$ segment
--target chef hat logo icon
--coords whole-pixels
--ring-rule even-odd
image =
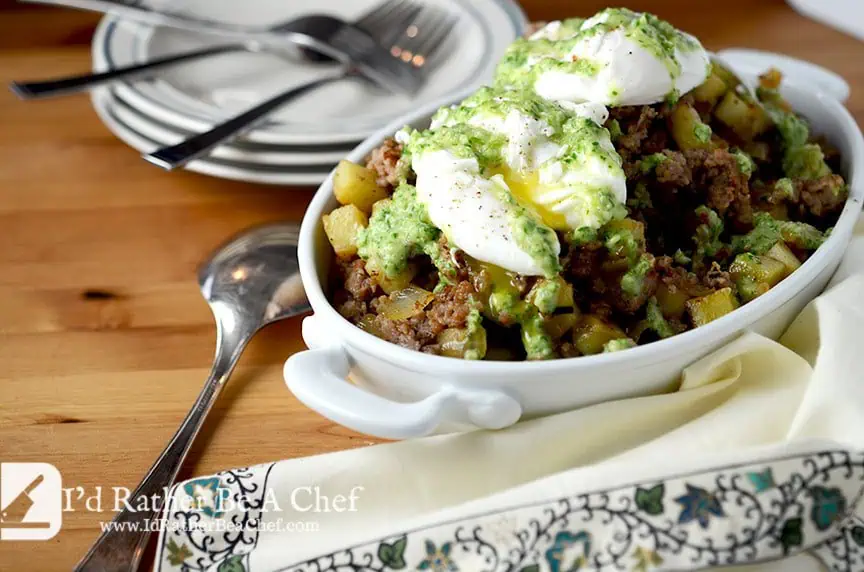
[[[0,463],[0,540],[47,540],[52,538],[59,532],[62,522],[62,481],[60,473],[53,465],[45,463]]]

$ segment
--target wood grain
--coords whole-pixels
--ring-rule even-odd
[[[196,266],[225,237],[253,223],[279,219],[300,220],[313,190],[250,185],[185,173],[165,173],[144,162],[102,127],[85,96],[25,104],[0,90],[0,387],[0,461],[53,462],[63,474],[64,486],[134,486],[172,434],[200,389],[213,353],[214,323],[193,279]],[[303,348],[299,318],[269,327],[253,341],[184,468],[183,477],[232,467],[364,446],[374,440],[349,432],[307,410],[290,395],[281,378],[281,364],[288,355]],[[843,74],[854,87],[849,107],[860,121],[864,116],[864,43],[800,17],[779,0],[700,2],[689,0],[631,0],[630,8],[648,9],[699,36],[710,49],[745,46],[779,51],[812,60]],[[89,41],[97,16],[73,11],[23,5],[0,0],[0,80],[43,78],[89,69]],[[97,535],[99,522],[110,518],[109,513],[66,512],[60,535],[47,543],[0,542],[0,569],[69,570]],[[605,3],[591,0],[525,0],[526,13],[537,20],[591,14]]]

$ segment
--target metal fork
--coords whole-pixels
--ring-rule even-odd
[[[306,59],[317,61],[333,61],[335,52],[327,40],[340,26],[351,25],[375,39],[390,30],[397,21],[406,21],[420,12],[420,7],[411,0],[385,0],[352,24],[343,22],[331,16],[313,15],[298,18],[266,28],[267,38],[279,38],[282,44],[289,42],[301,46],[301,52]],[[156,71],[211,56],[238,51],[274,52],[285,56],[285,48],[274,49],[274,40],[266,42],[249,39],[235,43],[213,46],[202,49],[169,56],[139,64],[96,73],[91,73],[49,80],[24,82],[11,82],[9,88],[23,100],[38,99],[81,92],[97,86],[123,79],[128,80],[149,76]],[[150,17],[161,14],[135,6],[120,5],[104,0],[85,0],[106,6],[129,8],[132,16],[138,15],[140,20],[149,21]],[[221,28],[212,29],[212,33],[236,35],[234,28]],[[78,5],[68,3],[64,0],[62,5]],[[345,54],[338,54],[344,60]],[[128,13],[122,12],[124,18]]]
[[[215,147],[255,127],[273,111],[299,96],[325,84],[353,76],[363,76],[362,71],[353,62],[344,66],[334,73],[299,87],[292,88],[201,134],[192,137],[183,142],[143,155],[144,159],[167,170],[172,170],[206,154]],[[413,68],[422,80],[426,78],[438,53],[455,26],[457,18],[436,8],[424,7],[418,14],[381,36],[386,45],[390,46],[390,55],[404,63],[405,67]]]

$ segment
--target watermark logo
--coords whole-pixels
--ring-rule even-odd
[[[59,532],[62,522],[62,481],[60,473],[53,465],[45,463],[0,463],[0,540],[47,540],[52,538]]]

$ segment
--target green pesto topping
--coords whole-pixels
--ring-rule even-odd
[[[553,277],[561,271],[561,266],[554,247],[558,245],[556,232],[531,216],[529,212],[517,204],[514,199],[513,204],[515,210],[511,217],[510,222],[514,237],[522,250],[535,260],[546,277]]]
[[[653,203],[647,186],[644,182],[640,181],[636,185],[631,195],[627,200],[627,204],[631,209],[638,210],[649,208],[653,208]]]
[[[446,149],[452,152],[457,147],[459,156],[472,157],[472,153],[482,155],[481,168],[502,163],[508,142],[505,136],[493,133],[475,124],[485,120],[502,121],[515,111],[521,116],[541,122],[550,128],[542,135],[564,150],[547,161],[561,162],[566,171],[568,166],[580,167],[588,156],[599,160],[615,171],[620,169],[623,177],[622,161],[611,142],[609,131],[588,118],[577,116],[555,103],[544,100],[533,93],[525,90],[484,87],[457,105],[440,109],[432,119],[433,129],[412,133],[406,150],[414,156],[427,149]]]
[[[616,140],[623,135],[622,129],[621,129],[619,121],[616,119],[611,119],[608,123],[608,129],[610,133],[610,136],[613,141]]]
[[[823,152],[818,145],[809,143],[810,131],[806,122],[794,113],[783,108],[783,101],[778,91],[770,89],[761,88],[757,90],[757,95],[777,128],[782,140],[784,152],[783,161],[783,171],[786,176],[795,179],[813,180],[832,173],[825,161]]]
[[[637,298],[641,293],[643,289],[646,276],[653,268],[654,258],[649,254],[643,254],[637,263],[634,265],[622,276],[620,285],[623,294],[631,298]]]
[[[792,180],[788,178],[781,178],[775,182],[774,187],[777,191],[781,192],[784,196],[793,201],[797,201],[797,190]]]
[[[554,350],[554,346],[551,337],[545,329],[543,317],[535,310],[522,320],[521,336],[528,360],[536,360],[547,359],[553,356]]]
[[[707,143],[711,141],[712,133],[713,133],[711,127],[707,124],[700,122],[695,124],[693,131],[696,139],[703,143]]]
[[[532,87],[541,74],[551,71],[558,71],[589,76],[595,75],[599,70],[599,66],[588,59],[572,59],[568,54],[580,40],[580,32],[584,19],[568,19],[563,21],[553,37],[519,38],[509,45],[496,70],[495,81],[497,85],[510,87],[515,86]]]
[[[405,148],[404,152],[408,157],[417,156],[424,152],[445,149],[455,156],[462,158],[476,158],[481,170],[500,164],[503,160],[503,154],[507,144],[506,137],[491,132],[485,129],[465,123],[451,124],[445,129],[428,130],[421,132],[412,132],[410,142]]]
[[[747,301],[753,300],[764,292],[763,288],[764,284],[758,282],[750,276],[740,276],[735,283],[736,288],[739,296],[742,300]]]
[[[646,318],[649,328],[655,332],[660,338],[667,338],[675,335],[675,331],[667,321],[663,315],[656,298],[652,297],[649,301],[646,308]]]
[[[739,149],[735,149],[732,154],[736,159],[740,172],[749,178],[756,169],[756,165],[752,158],[746,153]]]
[[[784,154],[783,165],[783,169],[786,176],[797,179],[812,180],[831,174],[831,170],[825,162],[822,150],[817,144],[807,144],[788,149]]]
[[[777,242],[783,241],[800,249],[810,251],[815,250],[824,243],[827,235],[807,223],[775,220],[769,213],[760,212],[754,215],[754,228],[746,235],[734,237],[732,245],[734,250],[741,253],[748,252],[760,255],[767,253]]]
[[[561,280],[550,280],[539,280],[527,295],[526,299],[538,309],[543,314],[550,314],[554,312],[558,305],[559,296],[562,286]]]
[[[482,316],[476,303],[470,311],[466,321],[467,329],[467,337],[468,341],[463,355],[464,359],[471,360],[481,360],[485,357],[486,347],[485,339],[486,335],[485,330],[482,324]]]
[[[631,264],[635,263],[642,250],[642,246],[639,240],[630,229],[624,227],[604,231],[604,245],[611,255],[616,258],[626,258]]]
[[[551,357],[553,353],[553,342],[544,326],[544,319],[537,307],[520,299],[519,292],[512,288],[495,288],[489,297],[488,304],[485,310],[490,319],[500,321],[501,317],[506,315],[510,321],[520,324],[521,330],[521,337],[528,359],[545,359]]]
[[[368,227],[360,232],[358,239],[358,255],[391,278],[396,276],[406,268],[409,259],[422,253],[426,254],[440,261],[441,257],[437,243],[440,232],[429,220],[424,206],[416,200],[416,189],[409,185],[403,185],[395,190],[389,202],[380,203],[371,216]]]
[[[578,247],[598,240],[598,230],[591,227],[582,227],[571,232],[569,236],[569,240],[572,246]]]
[[[681,92],[677,88],[673,88],[666,96],[664,100],[668,105],[673,106],[677,104],[680,100],[681,96]]]
[[[644,174],[648,174],[654,171],[658,165],[666,161],[667,159],[666,155],[662,153],[654,153],[654,154],[643,156],[639,163],[640,171]]]
[[[638,345],[630,338],[621,338],[617,339],[611,340],[604,345],[603,349],[603,353],[611,353],[635,347]]]
[[[717,254],[723,246],[720,236],[723,232],[724,228],[723,220],[719,217],[715,211],[703,205],[697,208],[695,212],[702,222],[697,228],[694,236],[694,240],[696,244],[696,254],[698,258],[706,257],[711,257]]]
[[[673,256],[673,260],[678,264],[684,266],[692,262],[692,259],[680,249],[677,249]]]

